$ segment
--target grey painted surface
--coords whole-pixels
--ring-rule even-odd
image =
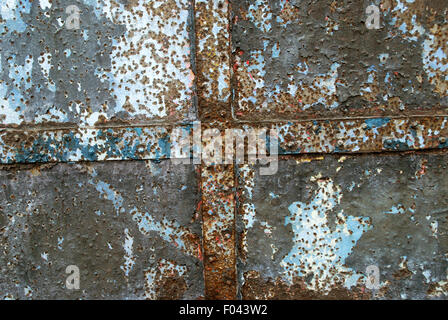
[[[319,1],[246,0],[234,2],[232,14],[235,23],[232,29],[233,50],[238,67],[234,75],[238,82],[234,107],[237,118],[247,120],[338,118],[359,116],[412,115],[425,113],[433,115],[437,112],[446,112],[448,92],[446,78],[446,37],[445,32],[447,2],[442,0],[428,1],[419,0],[413,1],[396,0],[384,1],[341,1],[323,0]],[[379,29],[368,29],[365,24],[369,16],[365,9],[370,5],[376,5],[379,11]]]
[[[199,195],[196,183],[196,173],[193,166],[172,166],[169,161],[156,162],[114,162],[87,164],[62,164],[27,167],[21,166],[4,168],[0,173],[0,249],[0,290],[2,298],[63,299],[135,299],[150,298],[166,299],[197,298],[203,296],[202,262],[200,258],[201,226],[196,210]],[[77,265],[80,270],[80,290],[67,290],[65,283],[68,276],[65,272],[68,265]]]
[[[243,298],[354,298],[407,299],[446,298],[448,235],[448,201],[445,196],[448,190],[447,159],[446,153],[400,154],[351,156],[330,156],[310,158],[301,157],[280,161],[278,174],[273,177],[260,176],[257,170],[246,166],[240,169],[242,200],[242,210],[237,223],[240,240],[240,257],[238,265],[240,288]],[[380,270],[380,287],[376,290],[365,290],[366,268],[375,264]]]
[[[97,122],[114,122],[131,121],[135,124],[160,120],[169,121],[190,119],[194,114],[192,72],[192,4],[190,0],[171,0],[160,2],[106,0],[102,1],[80,0],[66,1],[56,0],[50,1],[7,1],[2,6],[0,25],[1,42],[0,63],[0,90],[1,94],[0,117],[1,123],[6,125],[37,124],[51,126],[65,124],[92,126]],[[71,12],[67,10],[69,6],[76,6],[80,24],[74,28]]]
[[[381,29],[368,31],[365,26],[367,1],[224,0],[132,0],[10,1],[1,8],[0,33],[0,162],[11,164],[0,167],[0,298],[119,299],[165,299],[233,297],[238,285],[238,298],[278,298],[301,299],[340,298],[362,299],[421,298],[447,298],[447,152],[433,153],[427,149],[447,148],[447,1],[373,0],[381,9]],[[175,166],[170,163],[170,126],[182,122],[187,131],[198,114],[204,128],[240,127],[243,120],[260,127],[264,121],[279,129],[280,151],[289,156],[281,159],[278,174],[261,178],[253,166],[210,167]],[[81,290],[69,291],[65,286],[67,265],[77,265],[81,273]],[[66,7],[74,3],[81,11],[80,29],[68,31]],[[381,271],[379,289],[368,289],[366,267],[374,265]],[[380,152],[393,149],[396,154],[330,155],[334,153]],[[233,242],[235,222],[238,242]],[[308,157],[298,153],[323,154]],[[153,162],[136,159],[164,159]],[[332,121],[311,121],[326,118]]]

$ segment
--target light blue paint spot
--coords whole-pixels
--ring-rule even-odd
[[[278,43],[277,43],[273,46],[272,53],[272,58],[278,58],[280,55],[280,48]]]
[[[273,199],[278,198],[280,197],[272,192],[269,193],[269,194],[272,200]]]
[[[25,31],[27,27],[26,23],[22,19],[22,15],[30,13],[32,3],[28,0],[24,0],[20,1],[16,0],[12,0],[6,1],[2,0],[0,3],[0,14],[5,23],[0,24],[1,32],[4,33],[7,26],[8,30],[8,34],[14,31],[21,33]]]
[[[400,203],[398,206],[394,206],[387,212],[384,213],[386,214],[390,214],[394,215],[399,214],[404,214],[406,210],[405,209]]]
[[[338,224],[334,227],[330,228],[327,217],[334,209],[340,202],[342,195],[339,187],[335,187],[331,180],[318,182],[319,188],[310,202],[295,202],[289,206],[290,216],[285,218],[285,225],[291,225],[294,236],[294,246],[281,263],[284,270],[284,280],[292,282],[295,275],[301,277],[312,274],[313,279],[309,281],[309,286],[314,289],[328,289],[338,278],[334,271],[338,270],[356,276],[347,280],[346,285],[351,286],[358,278],[354,270],[345,267],[345,260],[351,253],[357,242],[363,234],[372,228],[369,224],[369,218],[348,216],[341,212],[337,215],[343,222]]]
[[[177,222],[170,222],[167,218],[163,218],[162,222],[157,221],[147,212],[143,213],[138,211],[136,207],[130,212],[133,216],[133,220],[137,222],[139,229],[142,233],[147,234],[152,231],[157,233],[162,239],[170,243],[174,243],[178,248],[185,249],[186,247],[182,239],[185,232]]]
[[[252,22],[259,29],[264,32],[268,32],[271,31],[272,25],[271,27],[272,13],[269,6],[268,1],[264,0],[256,0],[256,2],[250,5],[248,9],[248,20]],[[258,13],[261,13],[261,19],[257,18],[260,16]],[[258,14],[255,17],[254,12]]]
[[[365,122],[367,126],[368,129],[370,129],[382,127],[386,125],[390,122],[390,118],[377,118],[373,119],[366,119]]]

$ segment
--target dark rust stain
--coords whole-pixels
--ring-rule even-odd
[[[350,290],[344,287],[342,283],[333,287],[330,291],[326,293],[307,289],[305,279],[301,278],[295,278],[290,286],[279,279],[274,280],[272,279],[264,280],[258,272],[247,272],[245,275],[245,281],[241,290],[242,298],[245,300],[306,300],[369,300],[372,296],[371,292],[360,286],[355,287]]]

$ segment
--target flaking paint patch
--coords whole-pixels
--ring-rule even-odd
[[[163,240],[173,245],[178,249],[192,256],[197,256],[197,248],[186,244],[184,239],[193,239],[194,237],[187,229],[182,227],[175,221],[169,221],[165,216],[161,222],[156,220],[147,212],[143,213],[138,210],[139,209],[135,207],[128,212],[132,215],[133,220],[137,222],[139,230],[144,234],[148,235],[153,231],[157,233]],[[126,210],[123,205],[123,197],[120,192],[116,191],[111,185],[103,181],[96,179],[97,174],[94,168],[90,173],[92,177],[88,182],[95,186],[101,197],[106,199],[112,202],[115,208],[117,215],[126,213]],[[126,238],[124,246],[126,252],[125,259],[126,261],[124,269],[127,276],[132,266],[132,246],[133,240],[125,229]]]
[[[448,271],[447,273],[447,278],[444,280],[439,281],[435,283],[432,283],[429,290],[428,291],[429,296],[431,297],[435,297],[439,298],[442,297],[446,297],[448,294]]]
[[[100,78],[106,79],[109,83],[117,104],[113,111],[117,113],[126,110],[133,116],[142,115],[152,117],[166,117],[170,111],[180,111],[190,107],[192,91],[190,61],[190,49],[189,36],[187,28],[190,5],[190,0],[172,0],[161,2],[148,2],[140,0],[130,6],[111,0],[105,0],[103,10],[115,24],[123,25],[127,28],[124,36],[113,40],[113,50],[111,54],[112,64],[112,69],[108,71],[101,69],[96,70]]]
[[[190,0],[173,0],[148,3],[142,0],[127,4],[114,0],[86,0],[75,3],[82,15],[80,30],[67,30],[65,6],[61,1],[22,1],[8,0],[1,3],[0,12],[1,18],[0,27],[2,54],[2,72],[0,76],[0,118],[3,125],[31,124],[40,123],[52,126],[56,123],[65,123],[71,126],[83,125],[91,113],[98,112],[102,116],[96,122],[119,122],[132,119],[141,123],[190,120],[194,115],[194,68],[191,64],[193,51],[191,20],[192,4]],[[33,66],[26,76],[21,74],[25,60],[29,57],[40,63],[40,69]]]
[[[2,97],[3,102],[1,106],[0,116],[7,122],[18,120],[21,114],[27,106],[23,103],[24,99],[24,91],[30,90],[33,84],[32,77],[34,59],[31,55],[27,55],[22,65],[17,63],[15,54],[8,59],[9,69],[9,78],[13,82],[13,86],[7,87],[2,80],[0,90],[4,94]]]
[[[39,0],[40,7],[44,10],[49,9],[50,9],[52,5],[51,2],[52,1],[46,0]]]
[[[425,30],[421,24],[417,20],[416,15],[416,11],[408,7],[408,4],[416,2],[405,0],[402,1],[398,0],[393,0],[391,1],[382,1],[383,3],[382,8],[384,8],[387,14],[391,14],[392,18],[389,24],[392,25],[402,33],[403,37],[409,41],[418,41],[421,36],[425,34]],[[386,5],[384,3],[386,2],[390,2]],[[391,37],[394,34],[389,33]]]
[[[339,205],[343,196],[341,187],[334,184],[331,179],[322,179],[321,174],[311,178],[311,182],[317,183],[318,187],[310,203],[295,202],[289,206],[290,216],[285,219],[285,224],[291,224],[294,232],[294,246],[287,256],[282,260],[281,265],[284,269],[284,279],[291,283],[295,277],[310,277],[308,289],[326,292],[330,291],[333,286],[342,283],[348,288],[356,285],[360,278],[364,278],[363,274],[357,272],[350,268],[345,267],[345,260],[350,254],[358,241],[366,231],[372,228],[369,224],[369,218],[345,215],[343,211],[337,213],[338,223],[333,231],[328,227],[328,217],[337,205]]]
[[[448,29],[446,21],[444,25],[440,25],[436,24],[432,27],[423,44],[423,52],[422,54],[423,64],[428,80],[434,87],[436,92],[442,96],[448,96],[448,47],[447,43],[448,35]]]
[[[257,165],[239,169],[239,213],[238,220],[240,253],[238,263],[240,289],[243,298],[272,299],[341,299],[428,299],[444,297],[443,288],[436,289],[444,285],[447,262],[446,231],[446,216],[444,191],[447,187],[444,177],[446,169],[445,152],[419,153],[405,156],[401,154],[378,155],[324,156],[320,161],[308,161],[310,156],[284,157],[279,162],[279,171],[276,176],[267,178],[257,175]],[[379,290],[369,290],[366,286],[366,268],[371,265],[378,266],[380,273]],[[249,228],[244,218],[245,204],[253,204],[257,216]],[[245,189],[242,170],[252,171],[254,175],[250,199]],[[417,179],[415,174],[424,162],[426,173]]]
[[[99,193],[101,198],[107,199],[112,202],[115,208],[117,216],[120,213],[124,213],[123,202],[123,198],[120,193],[112,188],[111,185],[103,181],[94,178],[97,176],[95,169],[92,169],[91,176],[93,177],[87,182],[90,184],[95,186],[95,188]]]
[[[133,254],[133,244],[134,240],[132,236],[129,233],[129,229],[126,228],[124,231],[125,235],[125,240],[123,246],[125,252],[124,259],[125,260],[124,265],[120,267],[124,272],[127,278],[129,276],[129,272],[133,269],[133,267],[135,264],[135,258]]]
[[[220,102],[227,102],[230,97],[231,92],[230,83],[230,60],[227,48],[230,40],[228,14],[230,5],[229,1],[215,0],[195,0],[196,39],[197,47],[196,58],[198,62],[198,74],[200,78],[200,89],[199,93],[203,98],[210,99],[215,99]]]
[[[252,202],[253,196],[253,192],[255,180],[255,172],[251,169],[249,165],[245,165],[239,167],[239,178],[241,182],[242,192],[240,196],[244,201],[241,208],[242,214],[242,219],[244,226],[243,232],[240,235],[241,249],[243,258],[247,253],[248,248],[247,245],[247,231],[253,227],[256,217],[256,211],[255,206]]]
[[[38,131],[11,132],[5,131],[0,132],[0,150],[3,155],[0,161],[3,163],[26,162],[80,161],[139,159],[165,159],[170,157],[171,144],[167,128],[161,127],[148,127],[146,128],[107,128],[103,129],[81,128],[74,130]],[[6,142],[10,137],[15,142],[11,144]]]
[[[157,288],[159,283],[165,278],[179,278],[185,275],[187,271],[187,267],[178,265],[168,260],[162,258],[159,260],[157,265],[148,268],[144,270],[145,278],[145,298],[149,300],[154,300],[158,298]]]
[[[264,0],[256,0],[255,3],[250,5],[248,9],[248,12],[247,16],[251,22],[253,22],[255,26],[265,33],[271,31],[271,24],[272,14],[270,6],[268,1]]]
[[[187,246],[184,241],[185,238],[189,236],[189,231],[181,227],[178,223],[174,221],[170,221],[165,217],[161,222],[157,221],[147,212],[144,213],[137,210],[137,208],[133,208],[130,212],[132,216],[134,221],[137,222],[139,230],[144,234],[150,236],[151,232],[156,232],[162,239],[171,244],[175,247],[184,252],[191,255],[196,256],[197,254],[196,248]]]
[[[7,27],[9,33],[15,31],[22,32],[26,29],[27,25],[23,20],[22,14],[29,14],[31,7],[31,2],[28,0],[18,1],[20,0],[6,0],[1,2],[0,9],[0,14],[5,23],[0,23],[0,30],[2,34]]]
[[[365,26],[367,1],[343,4],[336,1],[325,0],[316,2],[242,0],[232,5],[234,22],[232,42],[234,58],[235,102],[233,106],[234,118],[240,121],[291,120],[368,117],[421,115],[444,114],[446,105],[445,67],[440,67],[435,71],[428,70],[429,64],[435,65],[437,59],[428,64],[427,46],[431,45],[431,60],[436,55],[443,59],[445,54],[446,4],[436,0],[428,4],[420,0],[413,1],[383,0],[375,3],[381,7],[381,25],[379,30],[368,30]],[[437,75],[425,77],[428,72]],[[438,64],[446,64],[441,60]]]

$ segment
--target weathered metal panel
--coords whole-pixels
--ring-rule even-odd
[[[0,297],[11,298],[182,299],[283,298],[293,299],[350,298],[446,298],[447,271],[445,177],[448,144],[447,39],[447,1],[377,0],[373,1],[225,0],[92,0],[54,1],[9,0],[0,2],[0,164],[0,230]],[[279,137],[265,137],[267,146],[278,140],[279,170],[274,176],[261,176],[256,164],[205,163],[196,157],[204,146],[201,133],[208,129],[218,130],[224,138],[225,129],[253,129],[277,131]],[[81,290],[67,290],[65,267],[78,264],[81,272]],[[372,3],[380,9],[380,29],[366,29],[366,7]],[[379,289],[367,289],[366,266],[378,266],[382,280]],[[178,129],[195,144],[191,150],[179,156]],[[71,28],[73,11],[67,10],[70,4],[79,9],[79,28]],[[175,158],[184,163],[191,158],[194,165],[174,165]]]
[[[169,161],[154,162],[135,161],[79,164],[14,165],[3,167],[0,173],[0,288],[1,298],[38,299],[196,299],[204,296],[201,219],[197,207],[200,197],[197,184],[198,175],[193,166],[183,165],[175,166]],[[66,286],[66,268],[70,265],[78,266],[80,273],[80,290],[69,290]]]
[[[60,124],[91,127],[96,124],[113,123],[145,123],[159,121],[184,121],[194,118],[196,112],[192,97],[194,93],[194,79],[192,43],[194,29],[192,25],[192,2],[187,0],[145,1],[91,0],[55,1],[8,0],[2,2],[0,28],[1,35],[0,72],[0,115],[2,125],[46,125],[52,127]],[[69,6],[75,6],[80,23],[76,26],[71,19]]]
[[[423,153],[419,154],[397,154],[350,156],[301,156],[279,161],[279,173],[274,176],[260,176],[256,167],[247,165],[239,167],[239,212],[237,220],[239,250],[238,263],[240,297],[247,299],[428,299],[447,298],[448,238],[448,205],[446,194],[448,190],[447,163],[447,153]],[[366,268],[373,265],[380,269],[379,288],[372,290],[366,288]]]
[[[297,0],[244,0],[233,2],[232,20],[233,24],[232,32],[235,80],[235,100],[233,104],[234,118],[241,120],[292,120],[338,118],[398,116],[447,114],[448,97],[447,28],[447,3],[443,0],[428,1],[422,0],[340,1],[326,0],[309,2]],[[366,8],[373,4],[378,6],[380,15],[379,29],[369,30],[364,23],[368,18]]]

